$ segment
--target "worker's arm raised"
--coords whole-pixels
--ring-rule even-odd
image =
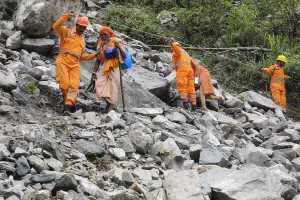
[[[53,28],[53,29],[57,34],[62,35],[63,35],[64,29],[63,25],[70,17],[75,16],[75,15],[74,11],[69,11],[69,12],[65,14],[59,19],[54,23]]]

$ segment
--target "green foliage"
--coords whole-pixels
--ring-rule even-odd
[[[258,12],[256,9],[250,8],[246,6],[241,6],[239,7],[233,7],[229,16],[227,17],[226,22],[227,26],[225,35],[227,39],[227,46],[256,46],[262,44],[264,39],[264,35],[268,28],[261,23],[258,18]]]
[[[62,172],[63,172],[70,166],[66,163],[64,163],[60,170]]]
[[[95,156],[89,157],[87,159],[96,166],[97,170],[102,171],[107,171],[111,169],[112,167],[112,165],[113,161],[111,157],[107,155],[103,156],[105,157],[99,157]]]
[[[119,5],[111,5],[107,7],[108,15],[108,20],[112,22],[111,27],[132,37],[138,40],[145,41],[149,44],[166,43],[166,38],[160,37],[156,35],[164,35],[165,29],[159,25],[156,19],[155,21],[155,16],[145,8],[137,8],[133,7],[129,8],[125,6]]]
[[[253,51],[243,52],[223,51],[225,52],[204,52],[188,51],[191,55],[200,59],[206,64],[213,76],[217,78],[220,83],[228,89],[237,93],[250,89],[263,92],[267,95],[270,95],[269,88],[269,77],[259,72],[260,68],[270,66],[276,62],[276,58],[279,54],[283,54],[287,56],[288,62],[284,72],[293,78],[286,82],[287,96],[288,107],[300,108],[300,101],[299,94],[300,87],[299,83],[300,79],[300,15],[298,11],[300,10],[300,0],[266,0],[262,1],[252,0],[231,1],[225,0],[136,0],[114,0],[120,5],[112,5],[107,8],[109,18],[114,28],[148,44],[168,44],[168,37],[173,36],[183,44],[187,43],[191,45],[205,47],[232,47],[239,46],[250,47],[254,46],[267,48],[271,50],[270,52]],[[176,13],[178,20],[175,26],[168,26],[160,25],[156,18],[162,10],[172,11]],[[151,35],[137,31],[138,29],[156,35]],[[125,25],[128,27],[114,25],[114,23]],[[291,113],[297,113],[294,109]]]
[[[32,83],[31,83],[27,85],[25,89],[26,93],[30,95],[33,95],[37,89],[36,85]]]
[[[272,58],[276,59],[276,58],[279,54],[283,54],[287,46],[288,41],[287,40],[287,39],[280,35],[269,34],[265,34],[265,42],[267,47],[271,50],[271,54]]]

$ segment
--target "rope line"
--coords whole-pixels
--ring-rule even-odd
[[[115,25],[122,26],[126,28],[130,28],[129,29],[144,33],[150,35],[162,38],[166,40],[169,40],[170,38],[163,36],[157,34],[151,33],[144,31],[131,27],[121,24],[120,24],[113,22],[105,20],[100,19],[102,20],[101,21],[107,22],[107,23]],[[187,45],[187,46],[197,48],[197,47],[191,45],[181,41],[177,40],[179,42],[182,44]],[[91,17],[89,15],[89,18],[99,20],[99,18]]]

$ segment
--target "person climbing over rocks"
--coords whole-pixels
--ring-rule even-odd
[[[72,29],[68,27],[63,25],[68,19],[75,16],[75,11],[69,11],[54,23],[53,28],[56,33],[60,36],[59,54],[56,60],[56,80],[60,87],[63,96],[64,102],[64,113],[68,115],[68,114],[76,112],[75,99],[77,98],[79,87],[81,73],[80,66],[80,60],[90,60],[94,59],[97,55],[97,53],[91,54],[83,54],[85,47],[85,40],[83,34],[87,27],[89,22],[87,18],[81,16],[77,18],[76,24],[76,28]]]
[[[191,67],[191,58],[187,52],[183,49],[182,49],[180,44],[177,41],[176,43],[173,37],[171,37],[170,40],[171,47],[173,55],[172,54],[172,59],[174,66],[175,67],[173,67],[176,72],[176,81],[178,92],[179,90],[180,98],[183,102],[183,106],[185,109],[189,109],[189,99],[192,105],[192,110],[193,112],[196,108],[196,94],[194,84],[194,73],[192,68]]]
[[[275,64],[267,68],[261,68],[260,71],[264,73],[269,74],[271,78],[270,88],[272,95],[272,96],[274,103],[281,107],[281,108],[285,113],[286,111],[286,95],[285,84],[285,80],[291,79],[291,77],[284,74],[284,69],[285,65],[287,62],[287,58],[283,55],[279,55],[277,58],[277,64]]]
[[[99,98],[99,99],[104,98],[107,104],[105,112],[107,113],[111,111],[116,104],[118,99],[118,87],[120,83],[120,71],[119,67],[121,63],[125,58],[126,54],[122,46],[122,42],[114,37],[114,32],[110,27],[104,26],[99,30],[100,38],[97,49],[100,53],[95,64],[92,76],[92,79],[96,79],[96,92]],[[100,64],[103,65],[98,75],[97,74]]]
[[[200,87],[200,92],[199,90],[201,105],[201,110],[206,111],[207,111],[206,103],[205,99],[217,100],[219,104],[220,98],[214,95],[214,89],[212,83],[210,74],[208,70],[202,66],[198,64],[195,60],[191,60],[191,65],[194,71],[194,75],[197,79]]]

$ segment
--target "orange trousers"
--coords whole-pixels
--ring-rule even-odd
[[[191,104],[196,105],[196,94],[194,86],[194,74],[193,69],[189,66],[185,66],[181,65],[183,66],[179,66],[176,72],[176,80],[177,88],[179,92],[181,100],[184,102],[188,102],[189,98],[191,102]]]
[[[71,106],[75,105],[75,101],[77,97],[79,88],[80,78],[80,74],[81,72],[79,60],[77,58],[67,54],[65,55],[62,54],[57,57],[56,64],[56,80],[60,87],[62,93],[65,98],[65,104]]]
[[[271,82],[270,88],[272,95],[272,96],[274,103],[281,107],[281,108],[286,109],[286,94],[285,87],[283,82],[273,82],[272,84]]]

